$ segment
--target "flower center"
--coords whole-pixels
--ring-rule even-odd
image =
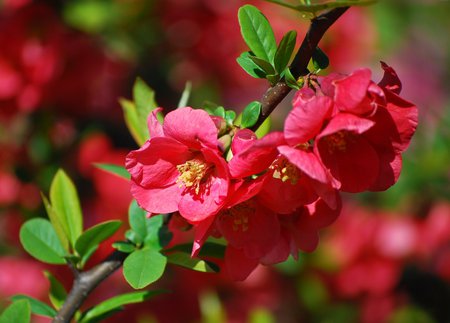
[[[176,183],[179,183],[179,187],[182,189],[183,185],[188,189],[193,189],[198,196],[200,189],[200,185],[206,181],[212,165],[208,165],[205,161],[195,158],[195,159],[190,160],[183,164],[177,165],[177,168],[180,174],[177,179]]]
[[[233,220],[233,231],[237,232],[238,231],[246,232],[249,228],[249,215],[254,213],[255,209],[254,204],[249,201],[245,202],[237,205],[228,210],[226,214],[231,216]]]
[[[337,151],[341,152],[345,152],[347,149],[347,141],[352,138],[352,134],[346,131],[339,131],[331,135],[325,137],[324,139],[328,147],[328,151],[330,154],[333,153]]]
[[[273,170],[272,176],[277,179],[279,179],[283,182],[289,181],[292,185],[296,185],[298,181],[300,176],[300,172],[298,168],[287,160],[286,158],[281,156],[275,160],[269,168],[269,169]]]

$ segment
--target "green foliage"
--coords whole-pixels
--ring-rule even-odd
[[[78,194],[73,183],[63,170],[59,169],[53,179],[50,189],[50,199],[52,208],[56,216],[55,222],[55,227],[61,227],[69,241],[70,246],[73,248],[77,239],[81,235],[83,227],[83,219]]]
[[[327,55],[318,47],[316,47],[313,53],[312,58],[313,65],[316,70],[321,70],[327,68],[329,65],[329,59]]]
[[[68,238],[64,229],[63,226],[62,222],[55,211],[45,195],[41,192],[41,197],[46,210],[47,214],[54,229],[63,247],[66,251],[66,252],[70,252],[69,243]]]
[[[30,255],[43,262],[54,264],[66,264],[64,257],[66,253],[58,238],[54,229],[50,222],[46,219],[36,218],[37,219],[32,219],[23,224],[20,231],[20,240],[24,248]]]
[[[275,54],[274,61],[275,70],[280,74],[285,70],[289,63],[293,53],[295,46],[296,42],[297,32],[293,30],[285,34],[279,44]]]
[[[263,70],[267,78],[267,75],[273,75],[275,74],[275,70],[271,63],[265,60],[255,56],[249,56],[249,57],[259,68]]]
[[[111,220],[96,225],[92,227],[87,230],[80,236],[76,242],[75,247],[76,250],[81,257],[85,256],[91,248],[97,248],[98,244],[112,236],[120,227],[122,223],[121,221],[117,221]]]
[[[244,5],[239,9],[238,16],[242,37],[255,56],[269,62],[273,62],[276,49],[277,48],[273,31],[266,17],[255,7],[251,5]]]
[[[112,244],[112,247],[122,252],[126,253],[130,253],[136,250],[136,246],[132,243],[127,241],[117,241]]]
[[[166,266],[167,258],[157,251],[146,247],[145,249],[137,250],[130,254],[125,260],[123,266],[123,273],[126,280],[133,288],[140,289],[145,287],[159,279],[162,275]]]
[[[67,296],[67,293],[64,287],[50,272],[44,270],[44,274],[48,280],[50,284],[49,297],[50,301],[52,304],[57,310],[61,308]]]
[[[256,124],[257,121],[261,112],[262,107],[261,103],[257,101],[252,101],[254,102],[249,103],[243,111],[242,115],[241,126],[243,128],[247,128],[251,127]]]
[[[52,318],[56,316],[56,311],[48,305],[38,300],[26,295],[16,295],[12,297],[11,298],[13,302],[14,302],[22,300],[27,300],[29,303],[31,309],[31,313],[38,315]]]
[[[122,310],[124,305],[143,302],[155,296],[164,292],[165,291],[142,291],[140,292],[135,292],[119,295],[109,299],[87,310],[82,316],[79,321],[79,323],[90,323],[97,322],[101,319],[105,318],[105,314],[114,313],[117,311]]]
[[[118,176],[127,180],[130,180],[130,175],[126,169],[122,166],[112,164],[100,163],[95,163],[94,166],[105,171]]]
[[[25,299],[19,300],[14,302],[6,308],[3,312],[0,317],[0,323],[29,323],[31,319],[31,310],[29,301]]]
[[[149,138],[149,134],[147,124],[147,119],[150,112],[154,110],[157,106],[155,99],[155,93],[141,78],[137,78],[133,87],[133,101],[122,99],[119,101],[123,109],[125,122],[131,134],[139,146],[142,146]]]
[[[250,53],[251,52],[243,52],[236,60],[239,65],[251,76],[255,78],[265,78],[266,74],[266,73],[250,58],[255,56]]]
[[[303,79],[300,80],[302,81],[297,80],[291,73],[289,68],[286,68],[284,72],[284,78],[288,86],[296,90],[300,90],[303,85]]]
[[[300,5],[293,4],[280,0],[265,0],[265,1],[273,3],[304,13],[311,13],[315,14],[320,11],[333,9],[334,8],[352,6],[361,6],[373,4],[377,2],[377,0],[346,0],[324,1],[318,1],[318,3],[298,4]]]
[[[211,257],[220,259],[224,259],[223,258],[225,254],[226,245],[208,241],[203,244],[203,245],[199,253],[200,258],[201,257]],[[190,253],[192,248],[192,244],[181,244],[173,247],[167,250],[167,252],[180,251],[186,253]]]
[[[167,259],[169,263],[190,269],[195,271],[204,272],[218,272],[218,267],[214,263],[211,267],[211,263],[197,258],[192,258],[189,253],[179,252],[175,252],[167,255]]]

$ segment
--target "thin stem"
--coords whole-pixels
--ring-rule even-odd
[[[115,251],[98,265],[88,271],[82,272],[76,276],[71,290],[69,293],[65,302],[57,314],[53,321],[55,323],[68,323],[72,319],[76,312],[81,306],[90,293],[104,280],[121,267],[122,264],[128,254],[119,251]]]
[[[291,65],[291,71],[294,77],[298,78],[299,77],[308,74],[307,67],[315,49],[325,33],[334,22],[347,11],[349,7],[339,7],[331,10],[323,14],[312,19],[310,27]],[[261,101],[262,105],[262,111],[255,125],[250,128],[251,130],[256,131],[283,99],[287,96],[291,89],[285,82],[283,79],[276,84],[268,89],[263,96]]]
[[[123,262],[128,254],[119,251],[115,251],[98,265],[88,271],[82,272],[74,271],[75,276],[73,285],[64,304],[53,321],[55,323],[66,323],[70,321],[92,291],[103,281],[122,266]],[[313,51],[316,47],[326,31],[348,8],[336,8],[311,20],[311,25],[291,66],[291,71],[295,77],[299,77],[308,73],[307,66],[312,56]],[[291,90],[284,81],[280,81],[272,87],[267,90],[262,99],[262,112],[257,122],[251,129],[255,131],[264,121],[276,107],[287,95]]]

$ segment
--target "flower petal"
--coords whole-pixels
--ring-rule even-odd
[[[149,130],[150,138],[161,137],[165,136],[164,135],[163,128],[161,124],[157,118],[157,114],[163,111],[163,109],[161,108],[155,108],[149,115],[147,121],[148,128]]]
[[[178,205],[180,197],[180,188],[175,184],[166,187],[158,188],[145,188],[131,181],[131,192],[133,196],[136,200],[139,205],[148,212],[156,214],[165,213],[170,213],[174,212],[178,210]]]
[[[331,98],[323,96],[324,97],[316,97],[306,102],[291,110],[285,122],[284,129],[284,133],[287,143],[292,146],[304,143],[315,137],[321,129],[325,120],[331,116],[333,106],[333,102]]]
[[[402,86],[400,79],[399,79],[397,74],[393,68],[385,63],[386,62],[380,61],[381,65],[384,71],[384,75],[382,79],[378,84],[379,86],[396,94],[398,94],[401,92]]]
[[[203,110],[195,110],[189,107],[185,107],[173,111],[167,114],[164,121],[163,128],[165,136],[170,137],[186,145],[191,148],[200,149],[202,144],[211,148],[217,148],[218,143],[217,138],[217,129],[214,122],[208,114],[208,113]]]
[[[361,104],[366,97],[368,88],[371,81],[371,73],[370,69],[360,69],[353,72],[353,73],[346,77],[335,81],[335,102],[340,111],[345,111],[359,114],[363,114],[374,108],[366,104]]]
[[[249,258],[244,254],[243,250],[235,248],[229,245],[228,245],[225,252],[225,261],[227,270],[230,276],[233,280],[240,281],[244,281],[253,271],[258,265],[258,260]]]

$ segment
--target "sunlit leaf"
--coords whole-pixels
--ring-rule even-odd
[[[62,220],[56,213],[45,195],[41,192],[41,194],[42,200],[48,216],[53,227],[64,249],[68,252],[69,252],[69,243],[67,234],[63,227]]]
[[[247,105],[242,114],[241,125],[242,128],[248,128],[253,126],[257,121],[259,117],[261,110],[261,103],[257,101],[254,101]]]
[[[74,246],[76,241],[82,232],[83,226],[83,221],[79,198],[74,184],[64,171],[59,169],[53,179],[50,189],[50,199],[52,207],[59,219],[72,247]]]
[[[36,218],[28,221],[23,224],[20,230],[20,240],[25,250],[31,255],[40,261],[52,264],[65,264],[66,262],[64,258],[65,251],[61,244],[51,223],[47,219]]]
[[[241,33],[244,40],[248,46],[255,55],[256,56],[269,62],[273,62],[276,49],[277,48],[274,33],[266,17],[255,7],[251,5],[244,5],[239,9],[238,14],[239,22],[241,29]]]
[[[29,323],[31,319],[31,311],[30,304],[28,300],[23,299],[18,301],[14,302],[6,308],[0,316],[0,323]]]
[[[136,289],[140,289],[145,287],[159,279],[162,275],[166,266],[167,258],[157,251],[150,249],[144,249],[140,250],[137,250],[130,254],[125,260],[123,266],[123,273],[126,280],[130,285],[132,287]]]
[[[32,313],[37,315],[44,316],[52,318],[56,316],[56,311],[48,305],[38,300],[26,295],[15,295],[11,298],[14,302],[22,300],[26,300],[29,302],[31,310]]]
[[[105,222],[101,223],[94,226],[85,231],[77,240],[75,246],[76,251],[78,252],[80,256],[84,256],[88,251],[113,235],[120,227],[122,223],[122,221],[112,220]]]

